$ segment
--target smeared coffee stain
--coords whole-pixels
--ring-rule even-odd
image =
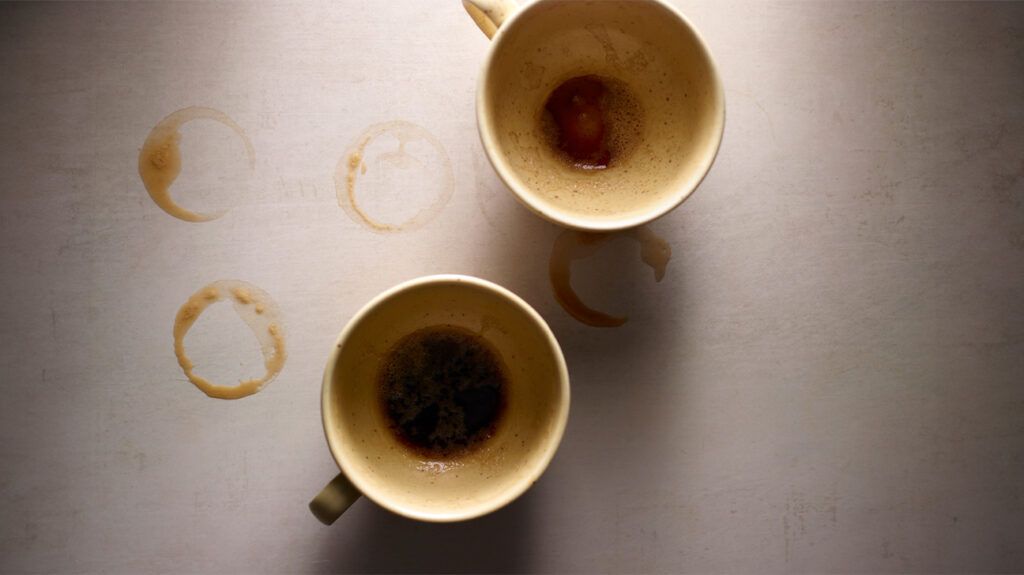
[[[177,313],[173,327],[174,349],[177,360],[187,378],[198,388],[210,397],[222,399],[237,399],[256,393],[277,376],[282,369],[286,359],[285,341],[277,307],[267,293],[252,285],[238,280],[219,280],[204,287],[191,296]],[[194,365],[184,350],[184,338],[204,310],[214,303],[225,299],[230,300],[236,312],[252,331],[260,345],[266,372],[261,378],[242,381],[234,386],[216,384],[194,373]]]
[[[245,146],[250,169],[255,168],[255,158],[252,144],[242,128],[227,115],[215,109],[203,107],[189,107],[174,112],[163,119],[150,131],[139,154],[138,163],[139,174],[151,198],[163,210],[170,215],[188,222],[201,222],[213,220],[222,216],[224,212],[206,214],[190,211],[176,204],[170,196],[170,188],[181,172],[180,127],[188,122],[199,119],[206,119],[218,122],[232,129],[242,140]]]
[[[338,163],[335,176],[336,191],[339,204],[351,219],[377,232],[388,233],[411,230],[420,227],[435,217],[449,201],[454,190],[454,175],[446,150],[436,137],[418,125],[403,121],[394,121],[373,125],[366,129],[349,152]],[[398,149],[380,154],[375,160],[393,160],[400,163],[405,162],[417,163],[427,172],[433,167],[441,179],[440,192],[433,202],[407,221],[396,224],[378,221],[366,213],[360,206],[356,198],[360,177],[368,172],[366,150],[371,142],[384,135],[392,136],[398,143]],[[406,144],[416,141],[426,141],[435,151],[434,157],[426,160],[414,156],[406,150]]]
[[[601,234],[568,230],[559,235],[554,244],[549,265],[549,275],[556,300],[569,314],[582,323],[596,327],[618,327],[627,322],[627,317],[614,316],[594,309],[584,304],[571,286],[571,265],[573,261],[592,256],[609,240],[620,235],[625,235],[637,241],[640,247],[642,261],[653,270],[655,281],[659,282],[663,279],[668,263],[671,258],[671,246],[662,238],[647,227],[641,227],[622,232],[610,234]]]

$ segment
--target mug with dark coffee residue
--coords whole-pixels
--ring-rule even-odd
[[[397,514],[415,519],[442,522],[463,520],[489,513],[514,500],[539,478],[555,453],[566,426],[569,407],[569,378],[559,344],[543,319],[520,297],[491,282],[468,276],[440,275],[420,278],[393,287],[372,300],[356,314],[341,333],[327,363],[323,380],[321,414],[328,444],[341,472],[310,502],[310,509],[323,523],[331,524],[362,494]]]

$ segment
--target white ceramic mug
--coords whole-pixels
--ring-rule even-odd
[[[696,29],[674,8],[661,0],[539,0],[521,8],[512,0],[462,0],[466,10],[492,42],[477,88],[477,117],[480,136],[488,158],[501,179],[524,205],[544,218],[568,228],[607,233],[641,225],[672,211],[696,189],[714,162],[723,134],[725,109],[723,89],[710,52]],[[563,81],[590,74],[623,82],[639,104],[642,123],[635,147],[628,156],[602,170],[580,170],[559,158],[541,124],[547,98]]]
[[[544,320],[521,298],[494,283],[468,276],[440,275],[414,279],[387,290],[365,305],[342,331],[325,367],[322,391],[322,419],[327,442],[341,472],[309,504],[315,516],[330,525],[362,494],[384,507],[409,518],[439,522],[465,520],[494,511],[518,497],[538,479],[554,455],[567,423],[570,396],[568,374],[560,346]],[[479,335],[499,354],[508,376],[503,414],[492,436],[471,451],[449,460],[427,458],[401,442],[390,429],[380,400],[379,373],[384,355],[395,342],[415,331],[437,325],[451,325]]]

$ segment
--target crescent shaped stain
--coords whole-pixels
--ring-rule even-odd
[[[671,246],[662,238],[645,226],[616,234],[600,234],[566,230],[556,238],[549,263],[549,275],[555,298],[565,311],[582,323],[595,327],[619,327],[629,319],[623,316],[614,316],[587,306],[579,297],[571,285],[571,265],[573,261],[589,257],[597,253],[607,241],[618,235],[625,235],[637,241],[641,247],[641,260],[653,270],[655,282],[659,282],[663,279],[668,263],[671,258]]]
[[[406,121],[391,121],[370,126],[361,134],[349,152],[338,161],[335,174],[336,193],[339,205],[352,220],[380,233],[392,233],[416,229],[436,217],[450,199],[454,190],[454,174],[447,152],[435,136],[420,126]],[[389,135],[398,141],[398,148],[378,155],[377,160],[403,161],[418,164],[428,177],[439,178],[440,191],[432,202],[406,221],[398,223],[383,222],[372,217],[360,206],[356,193],[361,178],[367,171],[366,150],[371,142],[383,135]],[[426,161],[413,155],[406,150],[406,144],[424,140],[434,151],[433,157]]]
[[[170,194],[170,189],[176,179],[180,175],[182,163],[179,144],[181,139],[179,130],[182,125],[193,120],[202,119],[213,120],[226,126],[235,132],[244,143],[250,169],[255,168],[255,157],[252,144],[242,128],[227,115],[213,108],[201,107],[189,107],[174,112],[164,118],[151,129],[139,153],[138,162],[139,174],[147,191],[157,206],[170,215],[179,219],[190,222],[203,222],[213,220],[222,216],[224,212],[207,214],[191,211],[175,203]]]
[[[174,349],[176,358],[186,377],[198,388],[210,397],[221,399],[238,399],[256,393],[277,376],[283,368],[287,356],[283,330],[278,309],[269,295],[255,286],[239,280],[218,280],[200,289],[183,304],[176,315],[173,327]],[[184,346],[185,336],[203,312],[211,305],[225,299],[232,301],[235,311],[251,330],[259,342],[264,361],[265,373],[261,378],[242,381],[234,386],[216,384],[195,373],[193,363],[186,353]]]

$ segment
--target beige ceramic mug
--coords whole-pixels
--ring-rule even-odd
[[[724,94],[713,59],[698,32],[677,10],[661,0],[538,0],[520,9],[513,0],[462,0],[466,10],[492,42],[477,89],[477,118],[481,140],[495,171],[523,204],[544,218],[567,227],[599,233],[636,227],[663,215],[679,205],[696,189],[710,168],[719,148],[724,127]],[[638,110],[629,149],[602,170],[581,170],[562,159],[543,125],[546,101],[555,89],[568,79],[591,75],[608,78],[623,86]]]
[[[547,324],[525,301],[506,289],[482,279],[456,275],[438,275],[411,280],[385,291],[361,309],[341,333],[325,368],[322,391],[322,419],[329,448],[341,471],[309,504],[316,518],[330,525],[362,494],[393,512],[414,519],[442,522],[470,519],[493,511],[517,498],[538,479],[554,455],[567,423],[570,396],[568,375],[561,349]],[[507,379],[503,413],[491,436],[472,450],[452,458],[427,457],[400,441],[389,424],[380,396],[380,369],[390,347],[407,336],[432,326],[450,326],[481,337],[500,357]]]

